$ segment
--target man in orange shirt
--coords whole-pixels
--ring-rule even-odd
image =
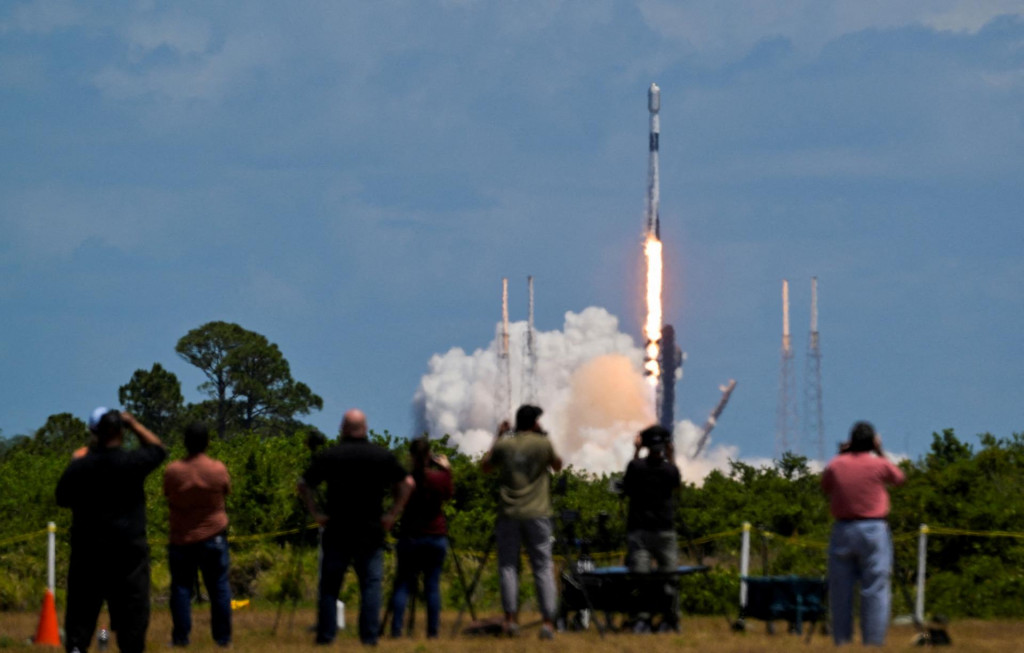
[[[222,647],[231,643],[231,594],[228,580],[229,558],[227,539],[228,517],[225,508],[225,498],[230,490],[230,477],[224,464],[207,456],[205,452],[209,442],[209,432],[204,424],[191,424],[184,435],[187,456],[166,466],[164,478],[164,492],[168,500],[170,525],[168,553],[171,578],[170,604],[173,622],[172,641],[173,646],[188,646],[191,627],[191,596],[200,570],[209,595],[211,607],[211,628],[214,641]]]

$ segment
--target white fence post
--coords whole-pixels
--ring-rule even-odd
[[[919,531],[918,562],[917,572],[915,616],[918,623],[923,623],[925,614],[924,603],[925,605],[925,588],[927,545],[927,536],[930,528],[925,524],[921,524]]]
[[[740,569],[740,594],[739,601],[741,610],[746,608],[747,603],[747,584],[745,580],[749,573],[750,539],[751,524],[748,522],[744,522],[742,528],[741,552]]]
[[[56,533],[56,523],[51,521],[47,524],[48,538],[48,587],[51,594],[55,593],[55,563]]]

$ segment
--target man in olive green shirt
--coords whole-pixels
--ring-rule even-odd
[[[508,429],[507,421],[500,426],[491,449],[483,456],[482,465],[485,472],[498,471],[500,479],[500,497],[496,533],[501,595],[505,614],[504,631],[511,635],[518,633],[518,576],[520,545],[525,544],[533,574],[543,622],[539,637],[546,640],[553,637],[556,599],[552,553],[552,538],[550,490],[550,470],[560,471],[563,461],[556,455],[549,439],[539,424],[539,418],[543,411],[538,406],[524,405],[517,410],[515,433],[502,437]]]

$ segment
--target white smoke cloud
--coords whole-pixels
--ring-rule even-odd
[[[489,448],[497,423],[511,417],[520,403],[535,403],[545,409],[541,421],[550,434],[554,447],[567,463],[593,473],[622,471],[633,454],[634,435],[655,421],[654,394],[642,372],[643,352],[630,336],[619,331],[618,319],[603,308],[589,307],[579,313],[567,312],[562,330],[534,333],[536,368],[531,380],[528,375],[529,361],[526,350],[528,325],[525,321],[510,324],[508,381],[499,378],[501,333],[485,348],[469,353],[458,347],[432,357],[413,400],[421,428],[435,437],[448,433],[463,452],[476,456]],[[687,419],[675,423],[674,432],[678,463],[686,480],[700,482],[712,469],[728,469],[728,460],[738,458],[737,447],[714,446],[692,461],[687,455],[695,449],[701,428]],[[507,383],[510,393],[502,398],[498,389]]]

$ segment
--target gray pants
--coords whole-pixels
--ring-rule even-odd
[[[673,570],[678,566],[678,551],[677,536],[675,531],[657,531],[635,530],[627,533],[627,543],[628,553],[627,564],[631,572],[638,573],[650,573],[652,569],[652,560],[657,563],[657,568],[662,571]]]
[[[655,563],[658,571],[666,571],[675,570],[678,564],[678,545],[675,531],[657,531],[636,530],[627,532],[627,564],[631,573],[650,573],[652,569],[652,559]],[[677,579],[673,577],[666,581],[661,589],[664,593],[664,600],[654,600],[655,604],[664,606],[665,618],[671,626],[678,622],[678,596]],[[645,610],[637,613],[634,617],[646,621],[650,620],[651,614]]]
[[[520,545],[525,545],[530,565],[532,569],[541,616],[546,619],[553,619],[556,611],[556,597],[552,551],[552,527],[549,518],[521,519],[498,518],[496,525],[497,552],[500,580],[501,599],[504,611],[508,613],[518,612],[518,586],[520,567]]]

